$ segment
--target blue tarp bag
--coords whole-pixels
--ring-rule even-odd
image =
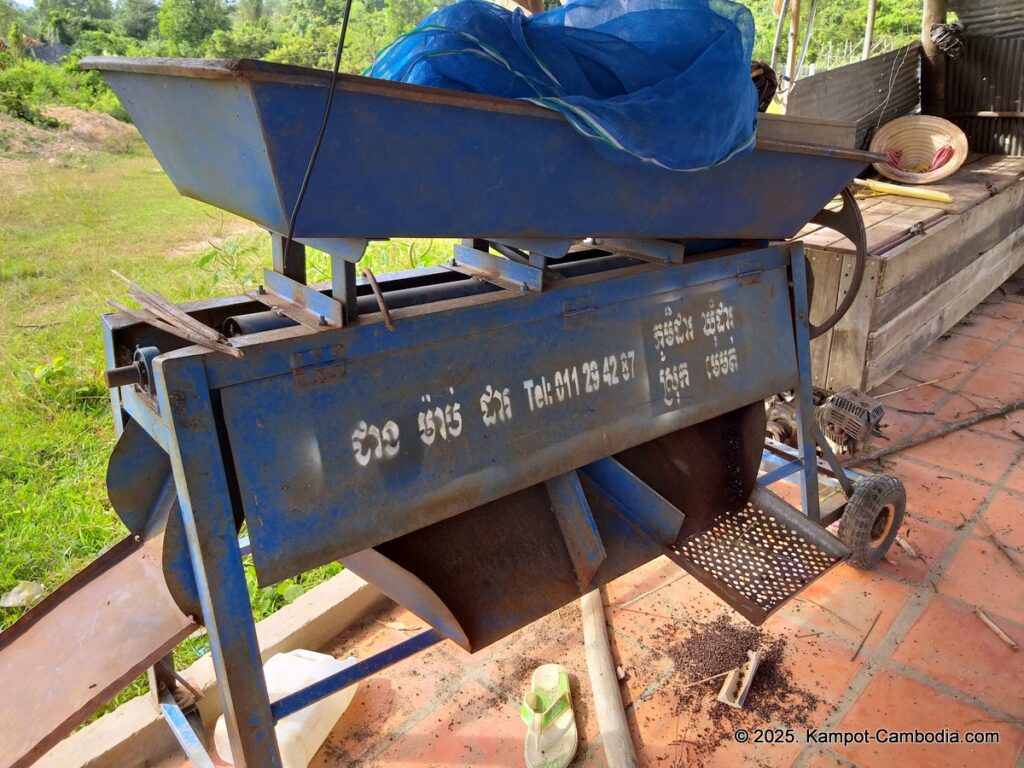
[[[531,101],[562,114],[578,132],[592,139],[603,154],[618,161],[646,163],[681,171],[707,168],[753,148],[758,96],[749,76],[755,26],[750,10],[729,0],[574,0],[565,6],[530,16],[479,0],[465,0],[432,13],[417,27],[382,51],[366,74],[384,79]]]

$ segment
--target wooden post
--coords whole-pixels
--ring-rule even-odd
[[[868,0],[867,17],[864,42],[862,54],[862,60],[866,60],[870,57],[874,30],[877,4],[877,0]]]
[[[945,56],[931,40],[930,30],[933,23],[946,23],[947,11],[947,0],[924,0],[922,20],[922,50],[921,77],[922,113],[939,116],[945,115],[945,83],[946,63]]]
[[[788,95],[797,75],[796,69],[798,64],[799,46],[800,4],[800,0],[791,0],[790,5],[790,28],[788,38],[787,63],[787,75],[788,81],[786,87],[786,96],[788,101]]]
[[[606,755],[608,765],[614,768],[638,768],[639,763],[633,746],[621,698],[621,693],[608,639],[601,590],[596,589],[581,597],[581,606],[586,660],[593,693],[598,725]]]

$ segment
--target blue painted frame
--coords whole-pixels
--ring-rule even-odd
[[[273,726],[279,719],[441,641],[443,635],[432,629],[359,663],[349,669],[273,703],[269,700],[241,559],[243,543],[237,538],[237,509],[229,492],[232,456],[224,451],[229,442],[214,402],[226,388],[277,375],[298,365],[328,366],[338,350],[327,343],[338,330],[315,335],[297,328],[274,333],[273,343],[246,342],[244,372],[237,364],[193,347],[163,354],[154,360],[153,389],[157,394],[156,406],[141,392],[125,387],[115,401],[170,453],[188,547],[236,765],[251,768],[278,768],[281,762]],[[661,270],[670,296],[686,292],[668,278],[683,269],[703,280],[758,281],[763,270],[786,269],[793,287],[772,294],[793,320],[771,330],[791,338],[798,403],[799,443],[798,457],[758,479],[764,485],[795,475],[799,477],[804,514],[821,523],[818,501],[818,465],[814,444],[821,439],[813,425],[806,274],[802,247],[793,244],[699,259],[686,265],[665,264],[604,275],[586,290],[591,305],[568,299],[565,305],[588,312],[606,297],[641,296],[653,270]],[[681,515],[614,460],[606,457],[578,469],[654,541],[678,532]],[[443,311],[411,313],[403,320],[420,343],[439,343],[469,316],[474,317],[473,328],[509,322],[510,306],[493,295],[475,303],[475,315],[462,306]],[[355,354],[361,346],[379,355],[402,353],[403,339],[388,332],[378,329],[350,343],[346,353]],[[829,450],[822,451],[846,491],[850,482]],[[583,547],[580,556],[584,574],[591,568],[599,553]],[[574,471],[564,489],[568,492],[580,481]],[[178,734],[175,712],[168,712],[169,722]]]

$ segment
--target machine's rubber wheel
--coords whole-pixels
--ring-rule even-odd
[[[906,503],[906,494],[903,484],[895,477],[888,475],[878,475],[865,478],[857,483],[839,523],[838,538],[853,550],[848,563],[856,568],[869,569],[880,561],[894,541],[904,518]]]

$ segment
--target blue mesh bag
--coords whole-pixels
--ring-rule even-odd
[[[437,11],[381,52],[366,74],[378,78],[530,101],[560,113],[604,155],[616,161],[651,164],[678,171],[705,169],[753,148],[758,96],[749,76],[755,21],[747,8],[729,0],[575,0],[562,7],[530,16],[479,0],[464,0]]]

